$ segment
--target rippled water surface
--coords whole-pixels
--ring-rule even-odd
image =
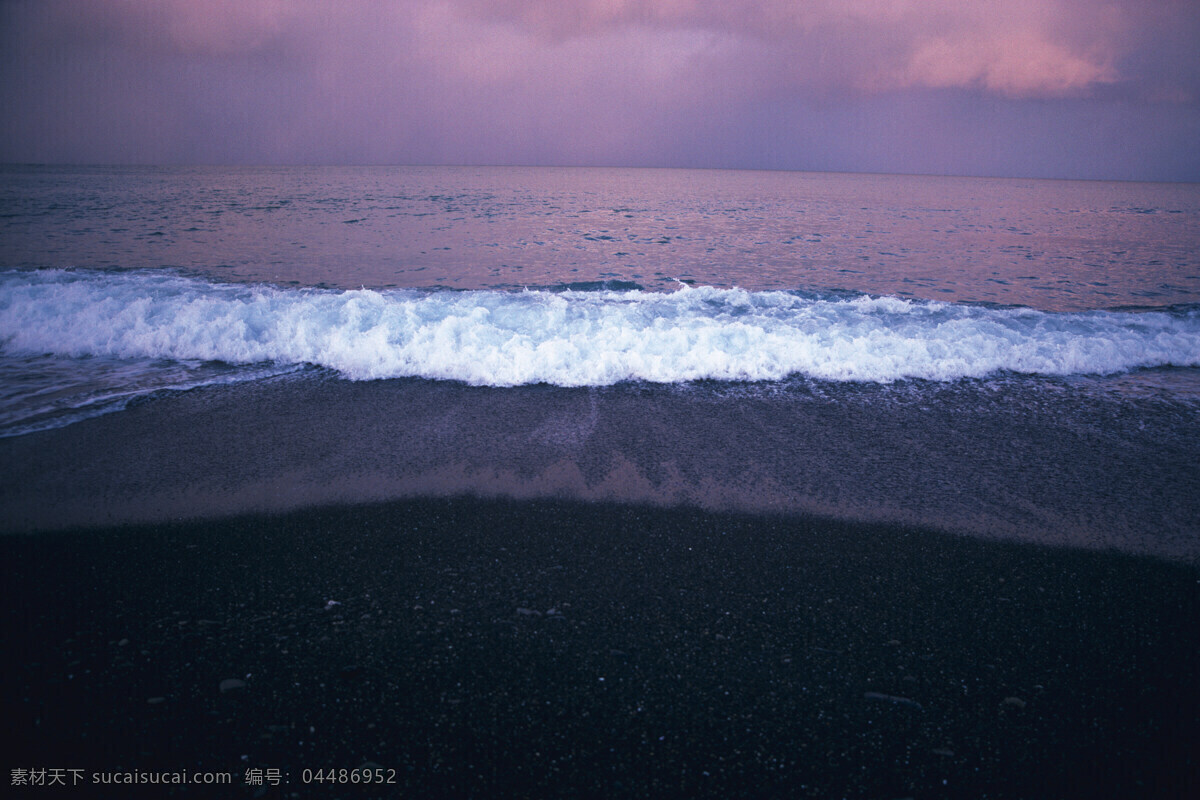
[[[675,289],[679,282],[756,290],[841,290],[913,298],[1020,305],[1058,311],[1200,302],[1200,185],[1150,184],[733,171],[524,168],[75,168],[5,167],[0,173],[0,267],[178,268],[221,280],[346,288],[516,289],[607,282],[618,288]]]

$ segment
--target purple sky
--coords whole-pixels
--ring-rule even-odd
[[[652,165],[1200,181],[1200,0],[0,0],[0,160],[14,162],[491,164]]]

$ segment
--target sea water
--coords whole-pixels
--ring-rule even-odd
[[[379,481],[372,497],[415,491],[552,492],[640,501],[701,502],[723,496],[736,506],[855,515],[987,532],[1070,530],[1062,539],[1122,546],[1157,529],[1151,552],[1195,556],[1200,467],[1200,186],[1188,185],[722,171],[528,168],[86,168],[9,166],[0,171],[0,436],[16,441],[49,432],[192,408],[198,396],[246,405],[240,426],[272,426],[284,409],[322,408],[307,423],[341,431],[328,443],[350,461],[334,467],[309,450],[294,456],[326,485]],[[376,462],[398,443],[362,434],[383,427],[412,447],[438,452],[420,471]],[[1074,486],[1119,467],[1127,477],[1081,506]],[[282,429],[263,443],[255,464],[297,446]],[[463,413],[474,420],[470,441],[440,433],[460,425]],[[369,387],[368,410],[331,398],[360,396]],[[448,411],[413,412],[435,394]],[[262,391],[280,392],[269,409],[251,403]],[[395,414],[414,416],[406,431],[383,420]]]

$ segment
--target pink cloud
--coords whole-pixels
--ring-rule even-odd
[[[1088,102],[1176,105],[1184,116],[1200,92],[1200,67],[1194,56],[1200,21],[1194,0],[493,0],[0,0],[0,47],[6,56],[0,88],[0,157],[41,160],[66,152],[76,159],[517,163],[838,164],[827,153],[866,151],[873,169],[921,163],[926,147],[900,153],[892,128],[900,110],[922,108],[920,139],[967,103],[985,109],[1032,99],[1054,101],[1055,113],[1076,114]]]
[[[309,58],[350,58],[363,53],[379,60],[366,66],[376,73],[424,59],[433,70],[456,70],[463,81],[493,84],[508,74],[555,83],[561,76],[543,69],[566,49],[589,41],[588,55],[610,66],[630,57],[630,48],[660,49],[658,74],[670,62],[705,79],[713,70],[728,69],[732,55],[740,69],[761,71],[744,76],[743,90],[877,93],[909,89],[963,89],[1012,97],[1057,97],[1083,93],[1122,80],[1118,64],[1130,43],[1125,33],[1148,7],[1125,0],[747,0],[365,0],[349,4],[315,0],[96,0],[84,3],[45,0],[60,27],[76,29],[79,36],[119,35],[129,47],[217,57],[277,50],[304,50]],[[709,52],[679,47],[679,41],[706,42]],[[587,68],[574,64],[569,72],[585,75]],[[1149,5],[1173,4],[1174,0],[1149,0]],[[409,50],[399,56],[389,47]]]
[[[1116,82],[1117,73],[1108,59],[1088,59],[1058,44],[1030,34],[953,39],[941,38],[930,39],[915,47],[907,63],[888,80],[880,81],[880,88],[901,88],[915,86],[937,88],[973,88],[1011,97],[1057,96],[1082,91],[1100,84]]]
[[[1114,64],[1122,46],[1119,30],[1125,14],[1114,4],[1081,3],[1076,0],[841,0],[720,2],[713,0],[582,0],[566,3],[549,0],[461,0],[461,5],[483,19],[515,25],[544,40],[593,37],[615,29],[645,28],[719,32],[734,37],[747,50],[768,48],[790,84],[832,90],[873,92],[920,88],[961,88],[1018,97],[1057,96],[1080,92],[1119,79]]]

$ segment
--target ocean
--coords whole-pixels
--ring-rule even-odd
[[[111,783],[159,783],[148,796],[205,796],[203,783],[232,784],[234,796],[643,797],[1191,797],[1200,781],[1200,640],[1200,185],[720,171],[526,168],[189,168],[0,166],[0,623],[10,782],[61,781],[83,796],[102,796]]]
[[[97,518],[130,521],[427,495],[554,497],[781,512],[925,525],[958,533],[1130,551],[1195,561],[1200,551],[1200,190],[1189,185],[729,171],[526,168],[90,168],[8,166],[0,178],[0,412],[7,530],[59,527]],[[59,447],[95,455],[61,464]]]

